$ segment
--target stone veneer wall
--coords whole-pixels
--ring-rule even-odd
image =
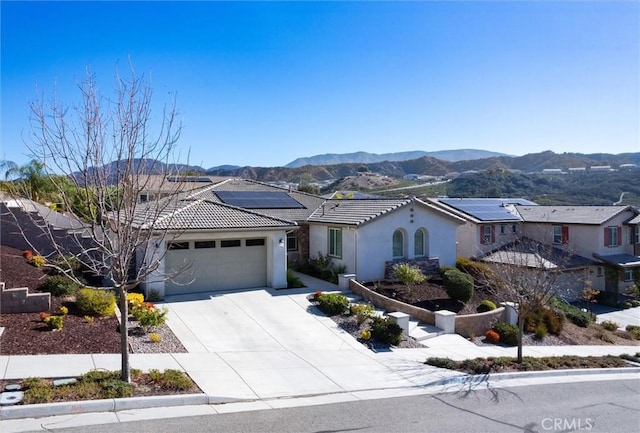
[[[51,305],[51,293],[28,293],[28,288],[23,288],[5,289],[5,284],[0,282],[0,313],[20,313],[50,311]]]
[[[439,264],[439,258],[420,258],[408,260],[406,259],[401,259],[385,262],[385,271],[384,276],[385,280],[390,281],[398,280],[397,279],[394,274],[393,266],[399,263],[407,263],[412,266],[420,268],[420,269],[424,275],[429,276],[439,274],[440,265]]]

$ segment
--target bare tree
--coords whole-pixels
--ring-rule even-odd
[[[171,182],[170,175],[179,175],[172,162],[177,156],[177,143],[181,129],[175,102],[165,105],[159,115],[152,111],[152,90],[147,80],[136,76],[130,67],[130,76],[126,79],[116,73],[114,89],[110,97],[104,97],[99,90],[94,76],[89,70],[78,86],[80,96],[78,105],[68,106],[57,99],[55,94],[49,99],[39,95],[31,104],[31,135],[33,156],[53,178],[65,209],[74,209],[82,222],[81,227],[67,232],[63,240],[47,225],[42,226],[54,246],[55,252],[70,269],[76,259],[92,273],[103,278],[119,292],[119,299],[122,366],[122,380],[130,382],[126,294],[157,270],[164,256],[162,245],[179,234],[154,227],[156,220],[170,218],[178,196],[180,182]],[[140,196],[152,189],[164,191],[164,199],[143,203]],[[70,251],[76,257],[72,260],[66,260]],[[74,277],[73,273],[63,269],[68,276]],[[149,173],[162,175],[150,177]],[[152,178],[157,184],[150,184]]]
[[[483,260],[489,268],[489,272],[479,273],[476,277],[484,288],[489,291],[499,300],[512,303],[518,315],[518,331],[517,360],[520,364],[523,358],[522,345],[525,321],[533,314],[548,305],[552,297],[564,290],[564,281],[562,277],[569,259],[569,254],[550,245],[545,245],[529,239],[523,238],[500,250],[486,256]]]

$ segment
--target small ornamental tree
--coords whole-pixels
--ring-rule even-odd
[[[521,364],[523,359],[522,344],[525,322],[543,308],[549,306],[555,293],[563,290],[561,276],[564,264],[568,261],[568,253],[528,239],[523,239],[517,242],[493,255],[486,258],[485,262],[490,269],[490,278],[483,282],[489,289],[496,300],[513,303],[518,314],[517,338],[512,338],[517,346],[517,361]]]
[[[77,224],[61,237],[47,223],[38,225],[53,246],[54,254],[61,259],[47,265],[72,278],[79,279],[72,270],[79,265],[93,275],[102,277],[118,296],[118,303],[122,318],[120,327],[123,381],[130,382],[127,293],[151,276],[169,279],[181,271],[176,269],[172,275],[155,275],[166,254],[164,245],[182,234],[174,229],[168,229],[179,195],[181,183],[170,181],[170,176],[180,176],[179,166],[172,163],[177,151],[177,143],[181,129],[174,100],[163,106],[152,105],[152,90],[147,80],[136,76],[131,66],[129,78],[124,78],[116,72],[112,95],[103,97],[90,70],[78,85],[79,97],[76,105],[68,106],[57,99],[55,92],[49,99],[40,94],[31,104],[31,148],[39,176],[45,176],[52,184],[61,207],[75,212]],[[154,189],[163,191],[163,199],[143,204],[139,197]],[[20,196],[34,198],[33,183],[23,182],[25,189]],[[22,230],[24,238],[37,250],[26,231]],[[160,112],[152,112],[152,108],[161,108]],[[160,220],[165,226],[157,226]]]

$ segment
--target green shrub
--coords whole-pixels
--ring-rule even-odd
[[[478,305],[477,310],[477,312],[480,313],[495,310],[497,307],[494,302],[493,302],[489,300],[484,300]]]
[[[447,293],[450,298],[465,303],[469,301],[473,296],[473,280],[471,276],[454,268],[446,271],[443,276],[444,287]]]
[[[415,284],[420,284],[426,281],[426,277],[422,272],[420,268],[416,266],[412,266],[407,263],[398,263],[393,266],[394,275],[403,285],[409,286]]]
[[[555,297],[550,299],[550,304],[553,309],[560,311],[564,313],[565,317],[577,326],[586,328],[595,321],[595,317],[591,313],[584,311],[577,307],[567,303]]]
[[[44,321],[50,330],[59,330],[63,328],[63,316],[49,316],[44,319]]]
[[[495,332],[499,334],[501,342],[507,345],[512,346],[516,346],[518,343],[518,327],[504,322],[497,322],[492,328]]]
[[[547,327],[544,322],[539,322],[535,330],[535,338],[539,340],[543,340],[547,335],[548,331]]]
[[[627,331],[632,334],[635,339],[640,340],[640,326],[632,325],[626,325],[628,326],[624,329]]]
[[[147,301],[150,302],[158,302],[162,300],[162,298],[157,290],[152,290],[148,292],[147,297]]]
[[[192,387],[192,383],[185,373],[174,369],[168,369],[162,372],[155,369],[149,370],[149,377],[152,382],[160,386],[163,390],[178,391],[184,391],[188,390]]]
[[[66,271],[69,270],[73,272],[74,274],[81,269],[81,263],[78,258],[72,255],[64,256],[58,254],[51,262],[52,265],[61,269],[56,269],[54,272],[60,273],[60,270]]]
[[[81,288],[76,295],[76,303],[78,308],[82,314],[104,316],[110,316],[114,315],[116,306],[116,301],[114,293],[109,290],[102,290],[86,288]]]
[[[341,294],[337,293],[324,293],[319,296],[317,300],[319,309],[329,316],[335,316],[333,315],[343,314],[349,308],[349,303],[347,297]]]
[[[632,300],[631,303],[632,307],[640,307],[640,300]]]
[[[448,358],[435,357],[431,357],[426,360],[425,364],[441,368],[449,369],[454,370],[458,368],[459,362],[452,360]]]
[[[525,323],[524,328],[526,332],[532,333],[537,332],[538,327],[542,324],[545,325],[546,330],[552,334],[557,335],[561,333],[564,326],[565,316],[562,312],[543,307],[535,311],[532,311],[525,319]]]
[[[351,314],[355,316],[357,320],[358,324],[362,324],[366,320],[372,316],[375,311],[373,305],[369,304],[359,304],[351,304],[349,308]]]
[[[143,302],[133,307],[131,311],[134,318],[144,330],[146,333],[153,327],[163,325],[166,321],[166,317],[168,313],[168,307],[159,308],[149,302]]]
[[[301,279],[294,275],[292,270],[291,269],[287,269],[287,287],[290,288],[298,288],[305,287],[303,282]]]
[[[129,383],[118,380],[106,380],[102,382],[101,381],[100,385],[103,392],[103,398],[118,398],[131,397],[133,394],[133,385]]]
[[[461,271],[471,275],[476,281],[487,282],[492,281],[493,277],[493,272],[487,264],[482,262],[472,260],[468,258],[462,257],[458,257],[456,260],[456,267]]]
[[[75,294],[81,286],[77,283],[71,279],[63,275],[50,275],[47,279],[43,284],[38,287],[38,290],[51,293],[51,295],[56,297],[65,296],[69,296]]]
[[[371,328],[371,334],[372,338],[382,343],[398,346],[402,340],[402,328],[389,317],[373,317],[373,320]]]
[[[601,324],[601,326],[605,329],[609,331],[615,331],[618,329],[619,325],[618,323],[611,321],[603,321]]]

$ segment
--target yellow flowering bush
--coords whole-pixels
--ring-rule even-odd
[[[128,293],[127,296],[128,308],[131,309],[138,306],[144,302],[144,295],[140,293]]]
[[[371,337],[371,331],[367,330],[363,330],[362,332],[361,330],[361,338],[366,341],[368,341]]]
[[[59,309],[60,312],[63,316],[68,314],[69,310],[66,306],[61,306]]]
[[[39,268],[43,266],[46,263],[46,259],[43,257],[39,255],[34,255],[31,260],[31,264],[37,268]]]

